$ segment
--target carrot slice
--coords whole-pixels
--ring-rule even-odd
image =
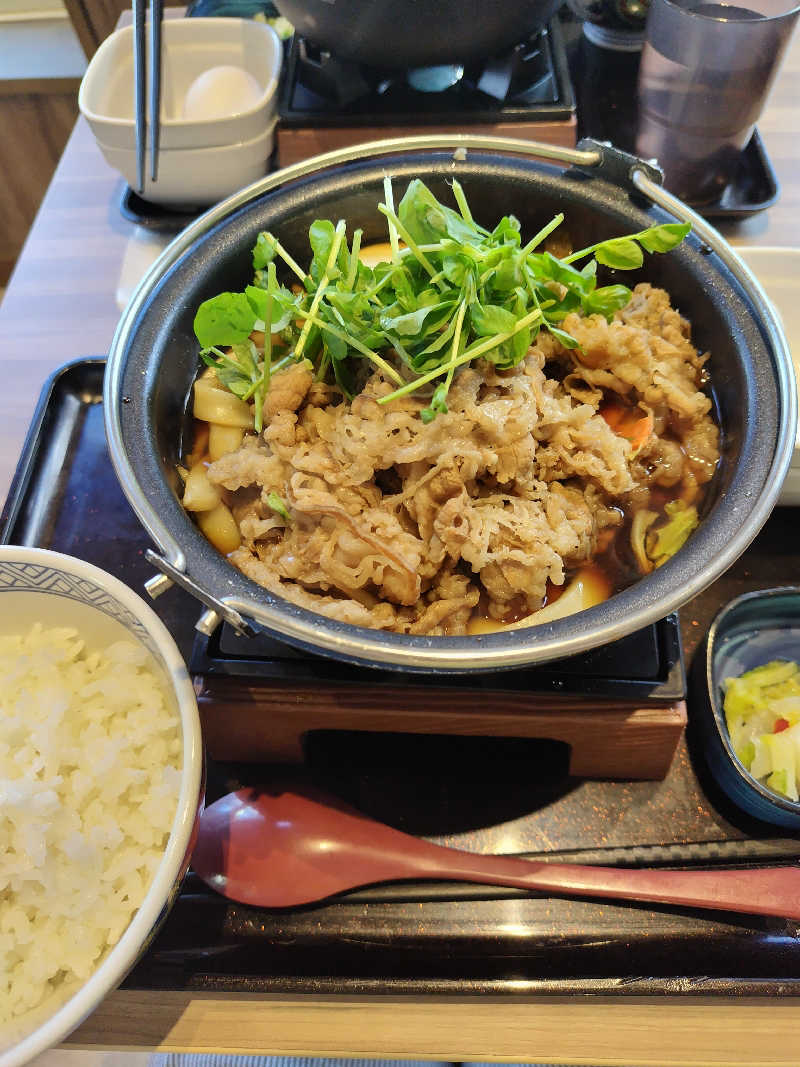
[[[653,430],[654,422],[652,413],[644,412],[640,408],[627,405],[617,401],[611,400],[602,405],[599,412],[609,426],[616,434],[625,438],[630,442],[634,453],[638,452],[647,440]]]

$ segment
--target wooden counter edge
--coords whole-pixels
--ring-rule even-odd
[[[790,1036],[800,1025],[800,998],[624,997],[438,997],[212,994],[186,992],[121,990],[111,994],[62,1047],[69,1050],[172,1051],[208,1053],[435,1059],[448,1062],[478,1060],[586,1065],[636,1064],[640,1067],[796,1067],[797,1054]]]

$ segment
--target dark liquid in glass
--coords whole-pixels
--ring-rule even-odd
[[[683,27],[667,25],[664,34],[652,33],[644,46],[639,79],[639,129],[636,152],[644,157],[657,159],[665,173],[665,186],[680,197],[699,204],[716,199],[730,180],[741,153],[750,138],[776,66],[776,42],[754,28],[753,21],[766,22],[755,10],[721,3],[701,3],[681,13]],[[702,20],[691,18],[696,14],[711,16]]]
[[[689,8],[692,12],[714,18],[733,19],[738,21],[757,20],[762,17],[758,12],[736,5],[720,3],[702,3]]]

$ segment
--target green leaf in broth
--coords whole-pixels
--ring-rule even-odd
[[[631,290],[624,285],[612,285],[599,288],[590,294],[583,302],[583,309],[587,315],[600,314],[610,321],[616,311],[626,306],[631,299]]]
[[[460,288],[464,285],[466,278],[469,274],[474,274],[475,268],[474,260],[470,257],[462,254],[449,254],[442,257],[442,270],[446,279],[453,285]]]
[[[597,262],[612,268],[625,270],[636,269],[642,265],[644,258],[642,250],[635,240],[631,238],[621,238],[614,240],[606,241],[595,250],[595,257]]]
[[[520,224],[517,218],[512,215],[503,217],[493,230],[491,236],[496,242],[517,247],[521,245]]]
[[[438,306],[443,303],[452,304],[455,298],[452,294],[443,300],[442,295],[437,289],[430,287],[426,287],[417,293],[417,307],[420,308]]]
[[[204,301],[197,310],[194,320],[194,332],[202,348],[225,347],[244,341],[252,331],[257,317],[246,294],[226,292]]]
[[[335,381],[347,399],[352,400],[355,395],[356,390],[354,373],[349,360],[345,359],[332,359],[332,367]]]
[[[517,256],[508,254],[498,261],[490,277],[487,281],[487,288],[496,293],[501,293],[513,290],[522,282],[522,266]]]
[[[479,240],[480,234],[474,222],[464,219],[461,214],[441,203],[420,179],[414,179],[409,185],[397,209],[397,214],[404,227],[418,244],[435,243],[446,237],[461,243],[469,243]]]
[[[533,253],[528,256],[527,262],[532,268],[538,282],[545,280],[557,283],[580,294],[589,294],[594,288],[596,283],[594,271],[586,273],[575,268],[559,259],[548,252],[542,253]]]
[[[415,355],[414,360],[414,365],[422,367],[420,361],[422,357],[426,357],[441,352],[451,341],[455,331],[455,318],[452,318],[445,329],[439,331],[431,342],[420,352]]]
[[[351,352],[346,341],[337,335],[324,332],[324,343],[332,359],[336,361],[340,361],[346,359]]]
[[[252,250],[252,257],[253,269],[257,271],[265,269],[270,262],[275,258],[277,251],[277,242],[273,235],[267,232],[261,232],[258,236],[255,245]]]
[[[312,248],[313,256],[309,274],[317,287],[326,271],[335,235],[335,226],[330,220],[315,220],[309,228],[309,242]],[[328,274],[329,279],[338,277],[338,270],[330,270]]]
[[[583,297],[569,290],[558,299],[554,298],[552,292],[545,290],[541,304],[547,322],[560,322],[568,315],[580,311],[584,303]]]
[[[447,234],[444,213],[444,208],[420,179],[414,179],[410,183],[397,208],[397,216],[413,239],[419,244],[435,243]]]
[[[655,226],[637,235],[637,240],[646,251],[653,253],[664,253],[678,246],[691,230],[691,223],[669,223]]]
[[[580,347],[578,341],[570,334],[546,322],[546,327],[551,334],[567,349],[574,349]]]
[[[428,424],[434,420],[438,414],[446,414],[448,411],[446,400],[448,389],[448,383],[441,383],[435,390],[429,405],[420,411],[420,416],[423,423]]]
[[[532,338],[531,326],[527,326],[515,333],[511,339],[511,346],[514,359],[516,365],[524,358],[531,344]],[[528,309],[522,293],[518,292],[514,310],[515,321],[522,319]]]
[[[448,301],[420,307],[415,311],[396,316],[382,314],[380,321],[383,328],[396,334],[401,338],[408,338],[426,336],[439,329],[446,320],[452,309],[453,301]]]
[[[297,310],[297,299],[291,291],[280,286],[270,289],[254,286],[248,286],[245,290],[245,294],[258,319],[266,324],[268,315],[271,311],[271,332],[276,333],[281,331],[293,321]]]
[[[477,300],[469,307],[469,318],[476,335],[480,337],[490,337],[496,334],[510,332],[516,324],[518,317],[511,311],[500,305],[481,305]]]
[[[369,329],[373,324],[375,319],[375,308],[369,301],[365,293],[356,291],[340,290],[333,288],[326,293],[326,302],[337,310],[343,320]]]
[[[278,493],[272,491],[267,494],[266,501],[267,505],[276,513],[280,515],[287,522],[291,522],[291,516],[285,503]]]
[[[219,361],[215,367],[215,372],[218,380],[232,392],[241,398],[245,397],[251,392],[253,383],[260,375],[252,353],[251,346],[246,343],[240,343],[232,346],[230,361]]]
[[[507,370],[513,368],[518,362],[515,352],[512,338],[501,342],[488,350],[483,357],[489,362],[493,364],[500,370]]]
[[[414,283],[412,276],[408,269],[404,267],[396,269],[392,282],[396,299],[395,303],[404,312],[410,312],[416,310],[419,305],[417,294],[417,287]]]

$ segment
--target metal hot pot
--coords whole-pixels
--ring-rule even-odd
[[[439,64],[461,64],[498,55],[540,30],[560,7],[561,0],[463,0],[277,0],[277,8],[293,25],[297,33],[335,57],[374,67],[393,69],[416,68]]]
[[[277,172],[214,207],[177,237],[148,272],[122,317],[111,346],[105,381],[105,417],[111,455],[124,491],[157,547],[149,558],[161,573],[150,592],[173,581],[190,590],[209,609],[199,624],[207,629],[225,618],[240,630],[260,629],[305,650],[368,666],[430,672],[485,672],[562,658],[618,639],[674,611],[722,574],[747,547],[774,507],[794,448],[797,409],[795,381],[787,345],[775,313],[756,280],[712,227],[660,187],[660,173],[642,161],[595,142],[582,142],[577,151],[495,137],[444,135],[407,138],[340,150]],[[401,189],[414,175],[423,178],[442,197],[452,176],[462,182],[476,217],[492,221],[511,211],[521,220],[523,233],[532,233],[561,210],[582,245],[676,219],[692,221],[693,232],[676,251],[647,258],[641,276],[666,289],[692,323],[694,343],[713,352],[710,366],[716,407],[723,434],[723,459],[707,496],[701,524],[680,552],[662,567],[604,603],[573,616],[522,630],[459,638],[411,636],[360,628],[324,618],[273,596],[241,574],[208,543],[179,504],[177,471],[187,398],[199,364],[192,320],[199,302],[221,291],[240,289],[250,281],[250,251],[260,230],[272,229],[295,256],[306,256],[308,225],[317,217],[348,219],[348,227],[365,226],[364,240],[384,240],[376,210],[387,172]],[[569,167],[533,160],[531,153]],[[625,274],[626,284],[642,279]]]

